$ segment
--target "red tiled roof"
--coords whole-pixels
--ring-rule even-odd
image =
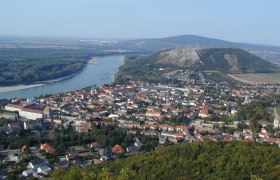
[[[102,147],[102,145],[96,142],[95,142],[91,144],[91,147],[95,148]]]
[[[6,106],[8,107],[19,108],[19,109],[24,108],[20,105],[12,104],[7,104]]]
[[[50,145],[46,143],[45,144],[41,144],[40,148],[42,149],[40,150],[44,150],[48,153],[54,153],[57,151],[52,147]]]
[[[32,109],[26,108],[22,108],[22,111],[34,113],[41,114],[43,114],[43,112],[39,110]]]
[[[115,145],[112,149],[113,152],[120,153],[124,152],[123,148],[119,145],[117,145],[119,144]]]
[[[24,144],[21,148],[22,151],[26,150],[27,148],[26,144],[25,146]]]

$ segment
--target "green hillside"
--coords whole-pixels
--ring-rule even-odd
[[[141,154],[111,162],[107,162],[100,165],[92,165],[86,168],[72,168],[66,171],[56,171],[51,178],[60,180],[65,179],[119,179],[216,179],[248,179],[252,178],[277,179],[280,177],[280,150],[278,147],[265,145],[249,142],[198,142],[187,145],[175,145],[160,149],[149,153]]]
[[[242,73],[255,72],[253,73],[261,72],[265,73],[269,72],[273,72],[276,70],[275,65],[256,56],[246,51],[240,49],[228,48],[192,48],[190,49],[173,49],[161,51],[154,56],[150,62],[160,64],[167,64],[174,65],[180,67],[185,67],[202,70],[217,70],[227,72],[237,72]]]
[[[263,73],[268,73],[273,72],[277,70],[275,65],[248,52],[244,50],[239,49],[225,48],[214,48],[210,49],[206,49],[205,54],[201,57],[203,64],[203,69],[214,69],[222,71],[240,72],[245,73],[251,72],[258,73],[262,72]]]
[[[153,82],[165,82],[170,80],[164,79],[162,75],[170,71],[182,69],[189,69],[197,71],[213,70],[228,74],[229,73],[266,73],[279,72],[279,66],[275,65],[241,49],[225,48],[189,48],[187,49],[170,49],[161,51],[154,54],[150,56],[135,58],[131,59],[126,61],[124,65],[120,67],[119,71],[116,76],[116,82],[120,83],[124,82],[128,79],[132,79]],[[158,71],[161,67],[165,71]]]

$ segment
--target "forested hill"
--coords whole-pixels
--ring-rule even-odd
[[[199,142],[187,145],[175,145],[164,148],[148,153],[141,154],[111,162],[107,162],[100,165],[92,165],[86,168],[77,168],[73,167],[69,170],[65,171],[56,171],[52,176],[53,179],[65,180],[72,179],[143,179],[248,179],[252,178],[277,179],[280,177],[280,148],[278,147],[258,144],[253,142]]]
[[[272,72],[278,70],[275,65],[241,49],[227,48],[188,48],[186,49],[176,49],[164,50],[157,53],[153,56],[151,56],[149,63],[161,64],[170,65],[174,65],[180,67],[187,67],[200,70],[216,70],[228,72],[240,73],[257,72],[261,72],[265,73],[268,72]]]

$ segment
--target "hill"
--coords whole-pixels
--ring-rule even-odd
[[[213,70],[219,71],[226,74],[233,73],[265,73],[278,72],[280,67],[247,52],[241,49],[227,48],[192,48],[190,49],[172,49],[160,51],[150,56],[140,57],[130,56],[126,56],[128,57],[124,65],[120,67],[118,72],[115,77],[115,82],[119,83],[123,83],[130,79],[139,80],[157,83],[169,83],[178,84],[177,80],[173,78],[166,78],[164,74],[175,70],[184,69],[188,69],[196,71]]]
[[[267,179],[277,179],[280,174],[280,168],[279,164],[280,158],[280,150],[278,147],[263,145],[251,142],[199,142],[187,145],[177,145],[171,146],[148,153],[141,154],[111,162],[107,162],[100,165],[93,165],[84,169],[80,168],[72,168],[66,171],[56,171],[51,178],[60,180],[67,179],[249,179],[253,177]]]
[[[158,51],[163,49],[176,48],[197,48],[224,47],[237,47],[237,44],[230,42],[217,39],[210,38],[193,35],[180,35],[182,36],[177,36],[162,38],[145,39],[133,40],[121,41],[119,42],[119,46],[127,46],[124,48],[136,49],[146,51],[152,51],[150,52]]]
[[[235,48],[239,48],[247,51],[265,59],[271,62],[280,63],[280,47],[267,45],[251,44],[226,41],[213,38],[204,37],[195,35],[179,35],[181,36],[176,36],[161,38],[145,39],[129,40],[119,41],[115,43],[109,45],[110,48],[119,48],[124,49],[141,52],[154,53],[161,50],[165,49],[178,48],[209,48],[218,47]]]
[[[245,51],[240,49],[226,48],[198,48],[194,49],[174,49],[161,51],[152,59],[153,63],[162,64],[169,64],[174,65],[180,67],[184,67],[193,68],[201,70],[217,70],[227,72],[232,72],[236,73],[237,72],[241,73],[256,72],[262,72],[266,73],[275,71],[275,65]]]

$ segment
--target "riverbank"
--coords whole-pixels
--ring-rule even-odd
[[[19,85],[5,86],[1,87],[0,85],[0,93],[8,92],[12,91],[19,90],[27,89],[41,86],[46,85],[44,84],[32,84],[30,85]]]
[[[35,84],[45,84],[52,83],[64,80],[75,76],[83,71],[83,69],[70,75],[58,78],[47,80],[43,81],[39,81],[32,83],[32,85]]]
[[[8,86],[0,86],[0,93],[3,93],[13,91],[26,89],[42,86],[50,83],[54,83],[60,81],[65,80],[74,76],[75,76],[81,72],[82,70],[75,73],[64,77],[53,79],[43,81],[39,81],[26,85],[21,84]]]
[[[55,94],[91,86],[92,84],[96,84],[97,86],[101,86],[104,84],[110,83],[114,80],[111,77],[118,72],[118,68],[123,64],[123,56],[111,56],[99,57],[99,64],[92,64],[88,62],[84,69],[79,72],[73,74],[69,76],[66,76],[62,78],[53,79],[45,81],[42,81],[30,84],[21,84],[9,86],[0,86],[0,99],[17,97],[20,98],[29,98],[42,95],[49,94]]]

